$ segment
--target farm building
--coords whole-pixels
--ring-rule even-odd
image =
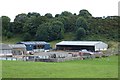
[[[24,44],[26,46],[26,50],[29,51],[40,52],[45,50],[49,50],[51,48],[49,43],[42,41],[32,41],[30,42],[19,42],[16,44]]]
[[[12,49],[9,45],[5,44],[2,44],[1,42],[0,47],[0,56],[6,56],[4,57],[8,56],[12,56]]]
[[[56,49],[59,50],[80,50],[85,49],[89,51],[96,51],[107,50],[108,46],[106,43],[99,41],[63,41],[56,44]]]
[[[23,44],[12,44],[8,45],[12,48],[12,54],[15,55],[22,55],[26,53],[26,46]]]

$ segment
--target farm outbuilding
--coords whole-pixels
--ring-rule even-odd
[[[101,41],[63,41],[56,44],[56,49],[59,50],[80,50],[85,49],[89,51],[96,51],[107,50],[108,46],[107,44]]]
[[[26,46],[23,44],[12,44],[8,45],[12,48],[12,54],[15,55],[21,55],[26,54]]]
[[[6,56],[4,57],[8,56],[12,56],[12,48],[7,44],[5,44],[1,43],[0,46],[0,56]]]
[[[32,41],[28,42],[19,42],[16,44],[24,44],[26,46],[26,50],[29,51],[40,52],[45,50],[49,50],[50,48],[50,44],[46,42],[42,41]]]

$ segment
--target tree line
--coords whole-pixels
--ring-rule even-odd
[[[53,17],[54,16],[50,13],[47,13],[43,16],[36,12],[30,12],[27,14],[23,13],[16,15],[16,16],[13,22],[11,22],[11,19],[7,16],[1,16],[2,20],[2,35],[7,38],[11,38],[18,35],[21,35],[23,41],[38,40],[46,41],[50,41],[62,39],[64,38],[64,34],[68,32],[73,32],[71,33],[75,34],[75,40],[82,40],[86,39],[87,41],[87,38],[83,38],[90,35],[103,35],[107,38],[114,40],[119,40],[118,37],[118,29],[119,27],[118,22],[120,19],[120,17],[118,16],[99,17],[93,17],[91,13],[87,10],[83,9],[84,10],[80,10],[78,16],[76,13],[72,14],[72,13],[67,11],[63,11],[61,14],[57,14]]]

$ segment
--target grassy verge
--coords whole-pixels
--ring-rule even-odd
[[[66,62],[54,63],[37,62],[31,62],[15,61],[2,61],[3,65],[3,72],[2,74],[3,78],[117,78],[118,76],[118,56],[109,56],[111,57],[103,58],[94,59],[84,60],[67,61]]]
[[[69,32],[70,33],[65,33],[64,35],[64,39],[60,40],[51,41],[50,43],[52,48],[55,48],[55,44],[61,41],[65,41],[69,40],[67,41],[74,40],[74,38],[75,38],[73,33]]]
[[[22,38],[20,37],[15,36],[17,37],[9,38],[9,39],[5,37],[2,37],[2,43],[10,44],[14,44],[20,41],[22,41]]]

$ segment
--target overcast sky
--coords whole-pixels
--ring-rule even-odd
[[[49,13],[53,14],[54,17],[55,14],[59,14],[64,11],[69,11],[69,12],[78,14],[80,10],[85,9],[86,9],[95,17],[111,16],[118,15],[118,4],[119,0],[0,0],[0,16],[4,16],[2,15],[8,16],[10,17],[12,21],[13,21],[13,20],[17,14],[24,13],[33,12],[37,12],[41,14],[42,15],[47,14],[45,13]]]

